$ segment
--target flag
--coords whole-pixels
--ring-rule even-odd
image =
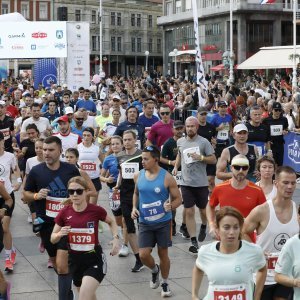
[[[45,87],[50,87],[52,82],[53,83],[57,83],[57,74],[56,59],[54,58],[48,58],[44,59],[36,59],[36,61],[34,67],[34,88],[36,89],[38,88],[38,84],[41,83]]]
[[[259,3],[263,5],[264,4],[272,4],[276,2],[276,0],[261,0],[261,3]]]
[[[206,95],[207,89],[207,82],[205,78],[204,68],[203,66],[201,53],[200,48],[199,33],[198,26],[198,22],[197,5],[196,0],[192,0],[192,6],[194,22],[195,47],[196,53],[196,60],[197,80],[197,84],[199,85],[198,90],[199,107],[200,106],[204,106],[205,102]]]

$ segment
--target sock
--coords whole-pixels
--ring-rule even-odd
[[[72,278],[71,274],[59,274],[58,277],[58,284],[59,296],[59,300],[73,300],[73,293],[71,288],[72,282]]]
[[[184,223],[182,223],[181,227],[186,228],[186,224]]]
[[[10,250],[5,249],[5,259],[10,259],[11,255],[11,249],[8,249]]]
[[[157,273],[159,270],[157,264],[154,265],[156,266],[152,269],[151,270],[152,273]]]
[[[123,230],[121,226],[118,226],[118,234],[121,240],[122,239],[123,241],[123,233],[122,232]]]
[[[197,243],[197,241],[196,237],[191,237],[191,241],[192,243],[195,242]]]
[[[164,279],[163,277],[162,279],[162,283],[166,283],[167,285],[168,281],[168,278]]]
[[[137,253],[136,255],[135,253],[136,261],[141,263],[140,256],[139,258],[139,253]]]
[[[201,229],[206,229],[207,225],[205,224],[201,224]]]

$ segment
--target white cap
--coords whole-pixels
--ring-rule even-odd
[[[63,84],[62,86],[63,88],[67,88],[67,84]]]
[[[242,131],[247,131],[248,133],[248,129],[245,124],[239,124],[235,126],[233,130],[233,133],[236,133]]]
[[[0,105],[5,106],[6,106],[6,102],[2,100],[0,100]]]
[[[236,165],[237,166],[249,166],[249,160],[245,157],[238,157],[241,155],[238,155],[236,156],[232,159],[231,164],[232,166]]]
[[[121,100],[120,96],[118,94],[114,94],[112,98],[115,99]]]
[[[74,112],[73,108],[71,107],[66,107],[65,110],[65,114],[73,114]]]
[[[20,84],[18,85],[18,89],[22,90],[23,92],[23,86],[24,85]]]

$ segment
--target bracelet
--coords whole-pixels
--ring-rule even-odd
[[[169,159],[168,164],[169,165],[171,165],[171,161]]]
[[[22,183],[22,181],[21,177],[18,177],[17,180],[18,183]]]
[[[34,200],[38,200],[38,193],[34,193],[34,197],[33,195]]]
[[[200,161],[203,161],[204,160],[204,156],[202,154],[200,157]]]

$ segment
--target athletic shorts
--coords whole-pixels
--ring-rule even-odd
[[[121,209],[122,213],[127,229],[127,233],[129,234],[136,233],[136,230],[134,221],[131,217],[132,208],[133,208],[132,204],[131,204],[127,202],[121,201]]]
[[[43,223],[40,229],[40,236],[43,244],[50,258],[51,257],[56,257],[57,249],[57,244],[52,244],[50,240],[51,235],[54,227],[54,223]]]
[[[190,208],[194,206],[195,205],[199,208],[201,209],[205,209],[208,202],[209,191],[207,186],[205,187],[197,187],[181,186],[181,190],[183,201],[184,207],[186,208]]]
[[[112,189],[110,189],[109,192],[109,202],[111,210],[114,216],[121,216],[122,214],[121,206],[120,201],[120,197],[116,198],[116,194],[113,193]]]
[[[90,180],[92,181],[97,192],[101,190],[102,189],[102,185],[99,178],[100,177],[92,179]]]
[[[139,231],[138,240],[139,248],[154,248],[157,243],[157,247],[166,248],[172,246],[172,220],[168,221],[159,223],[147,224],[143,223],[139,223]]]
[[[206,168],[207,176],[216,176],[216,164],[207,164]]]
[[[270,300],[275,298],[276,297],[286,299],[293,299],[292,294],[293,296],[293,288],[284,286],[280,284],[276,283],[278,284],[266,285],[265,285],[261,296],[261,300]]]
[[[283,164],[284,148],[284,144],[280,144],[276,143],[278,144],[271,144],[271,148],[273,157],[275,161],[278,166],[282,166]]]
[[[95,278],[100,284],[105,276],[107,272],[107,264],[105,255],[102,251],[101,247],[97,246],[94,251],[92,251],[85,253],[81,253],[69,252],[69,268],[71,275],[72,273],[73,282],[76,287],[80,287],[82,283],[83,276],[89,276]]]
[[[12,193],[10,195],[13,201],[13,203],[12,207],[8,210],[6,215],[10,217],[12,217],[12,215],[15,205],[15,199],[14,192],[10,192]],[[2,198],[0,198],[0,208],[3,208],[3,206],[5,203],[4,199]]]

